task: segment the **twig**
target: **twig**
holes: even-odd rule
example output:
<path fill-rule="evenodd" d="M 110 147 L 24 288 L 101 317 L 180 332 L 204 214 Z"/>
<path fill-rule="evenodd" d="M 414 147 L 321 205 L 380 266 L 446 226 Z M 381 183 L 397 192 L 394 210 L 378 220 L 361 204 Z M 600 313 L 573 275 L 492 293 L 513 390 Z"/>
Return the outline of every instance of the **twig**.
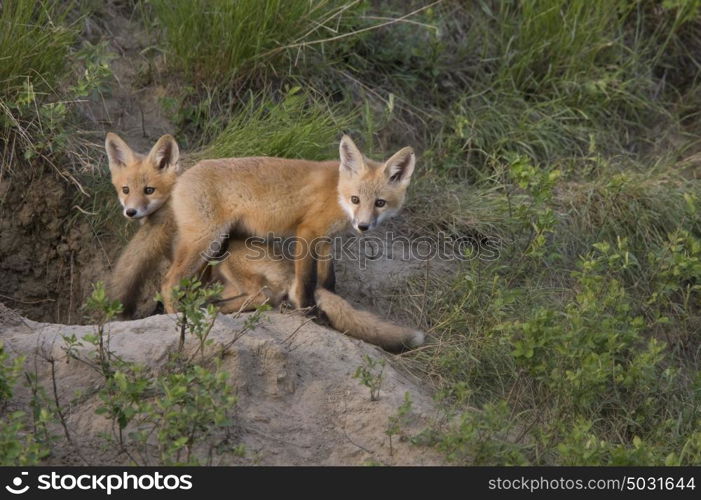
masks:
<path fill-rule="evenodd" d="M 28 305 L 47 302 L 55 302 L 55 299 L 41 299 L 33 301 L 28 301 L 14 298 L 14 297 L 4 295 L 0 294 L 0 297 L 6 299 L 23 304 L 28 304 Z"/>
<path fill-rule="evenodd" d="M 72 208 L 76 209 L 85 215 L 92 216 L 96 216 L 99 214 L 96 212 L 91 212 L 84 209 L 77 205 L 74 205 Z"/>
<path fill-rule="evenodd" d="M 55 367 L 55 358 L 46 356 L 44 359 L 50 364 L 51 368 L 52 390 L 57 413 L 65 435 L 67 442 L 72 446 L 79 458 L 83 461 L 84 465 L 90 465 L 81 452 L 78 446 L 73 441 L 70 434 L 65 417 L 62 410 L 58 393 L 57 387 Z"/>
<path fill-rule="evenodd" d="M 299 330 L 307 324 L 315 319 L 313 316 L 302 323 L 287 337 L 283 340 L 283 344 L 288 342 L 289 341 L 297 334 Z"/>

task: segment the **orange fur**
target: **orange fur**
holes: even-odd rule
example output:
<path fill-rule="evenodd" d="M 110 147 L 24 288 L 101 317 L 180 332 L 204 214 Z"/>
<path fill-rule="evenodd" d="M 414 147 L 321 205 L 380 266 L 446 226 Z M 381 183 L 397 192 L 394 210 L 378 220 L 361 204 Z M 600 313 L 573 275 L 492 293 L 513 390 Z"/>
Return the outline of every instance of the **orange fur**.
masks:
<path fill-rule="evenodd" d="M 177 145 L 171 136 L 163 136 L 153 149 L 174 152 L 160 169 L 152 159 L 160 157 L 151 153 L 146 156 L 135 154 L 116 134 L 108 134 L 106 142 L 113 182 L 125 210 L 134 202 L 146 213 L 139 218 L 142 225 L 122 253 L 114 269 L 110 282 L 111 295 L 123 302 L 125 315 L 131 316 L 143 282 L 163 259 L 172 260 L 172 243 L 177 229 L 173 211 L 174 197 L 170 196 L 175 186 L 179 171 L 177 164 Z M 222 314 L 253 310 L 265 302 L 277 307 L 286 298 L 295 279 L 295 264 L 290 260 L 273 256 L 266 244 L 253 246 L 240 239 L 228 241 L 227 258 L 211 267 L 210 280 L 223 283 L 224 289 L 218 306 Z M 318 306 L 335 328 L 353 337 L 375 344 L 392 351 L 413 347 L 422 344 L 424 337 L 423 333 L 386 322 L 371 313 L 354 309 L 352 305 L 340 297 L 319 287 L 315 293 Z M 151 211 L 149 202 L 136 202 L 134 196 L 141 193 L 146 186 L 157 186 L 152 196 L 158 193 L 159 201 Z M 326 165 L 332 165 L 334 171 L 338 171 L 338 163 L 331 162 L 318 164 L 321 174 L 334 179 L 333 172 L 328 171 Z M 403 203 L 403 194 L 385 190 L 382 196 L 393 197 L 393 203 Z M 333 202 L 339 203 L 335 199 L 322 201 L 322 208 L 336 210 L 336 216 L 342 218 Z M 229 160 L 209 160 L 209 164 L 227 164 Z M 331 259 L 323 261 L 328 273 L 331 268 Z M 122 189 L 128 186 L 131 197 L 123 196 Z M 359 193 L 368 194 L 367 190 L 358 190 Z M 249 164 L 255 165 L 258 158 Z M 371 168 L 382 167 L 376 164 Z M 204 204 L 212 202 L 205 199 Z"/>
<path fill-rule="evenodd" d="M 384 163 L 378 163 L 364 157 L 349 137 L 344 136 L 340 145 L 340 161 L 317 162 L 264 157 L 205 160 L 184 173 L 173 191 L 173 208 L 178 236 L 174 252 L 174 259 L 164 281 L 162 290 L 167 313 L 175 311 L 171 296 L 172 290 L 183 278 L 198 274 L 205 264 L 209 247 L 219 248 L 232 231 L 264 237 L 272 233 L 278 236 L 293 236 L 308 244 L 316 239 L 337 234 L 350 223 L 358 231 L 369 230 L 401 209 L 416 159 L 411 148 L 404 148 Z M 296 245 L 294 280 L 290 288 L 289 297 L 296 307 L 309 306 L 316 285 L 315 276 L 328 277 L 328 260 L 315 258 L 304 245 Z M 328 253 L 331 248 L 327 245 L 321 252 Z"/>
<path fill-rule="evenodd" d="M 276 259 L 267 252 L 266 246 L 256 247 L 255 255 L 259 257 L 253 260 L 249 258 L 253 253 L 242 240 L 234 240 L 229 247 L 229 254 L 226 260 L 212 267 L 214 279 L 222 282 L 225 286 L 219 306 L 222 313 L 229 313 L 252 310 L 264 303 L 277 306 L 282 302 L 294 277 L 294 267 L 290 259 Z M 424 341 L 425 333 L 385 321 L 373 313 L 357 309 L 340 296 L 318 286 L 315 291 L 315 298 L 318 307 L 327 317 L 333 328 L 353 337 L 379 346 L 389 351 L 395 352 L 421 345 Z"/>
<path fill-rule="evenodd" d="M 164 257 L 170 258 L 173 234 L 175 226 L 169 203 L 171 193 L 179 172 L 179 152 L 177 144 L 171 135 L 166 135 L 160 138 L 147 156 L 136 153 L 116 134 L 108 133 L 105 141 L 112 181 L 124 210 L 124 214 L 127 218 L 140 220 L 141 226 L 121 254 L 113 270 L 108 285 L 108 291 L 111 297 L 118 300 L 123 304 L 123 316 L 131 317 L 135 310 L 141 288 L 144 282 L 151 277 Z"/>

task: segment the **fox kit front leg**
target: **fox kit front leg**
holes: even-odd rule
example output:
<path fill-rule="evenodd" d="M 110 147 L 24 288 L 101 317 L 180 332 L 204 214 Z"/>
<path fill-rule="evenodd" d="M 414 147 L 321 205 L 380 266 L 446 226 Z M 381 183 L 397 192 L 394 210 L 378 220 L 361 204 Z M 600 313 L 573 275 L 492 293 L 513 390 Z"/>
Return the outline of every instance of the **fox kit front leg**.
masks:
<path fill-rule="evenodd" d="M 301 308 L 308 307 L 314 304 L 314 291 L 316 287 L 317 279 L 317 262 L 310 246 L 315 238 L 315 232 L 302 228 L 297 233 L 295 243 L 294 259 L 295 277 L 289 293 L 289 298 L 296 308 Z"/>
<path fill-rule="evenodd" d="M 216 256 L 207 254 L 212 247 L 220 248 L 226 235 L 213 232 L 201 233 L 194 237 L 184 237 L 183 234 L 179 234 L 175 249 L 173 262 L 164 279 L 161 292 L 166 313 L 171 314 L 177 312 L 173 298 L 173 291 L 180 283 L 182 279 L 199 275 L 208 260 Z M 178 233 L 185 233 L 181 228 Z"/>
<path fill-rule="evenodd" d="M 335 291 L 335 274 L 332 251 L 332 242 L 327 238 L 315 245 L 315 257 L 317 261 L 317 281 L 318 285 L 330 291 Z"/>

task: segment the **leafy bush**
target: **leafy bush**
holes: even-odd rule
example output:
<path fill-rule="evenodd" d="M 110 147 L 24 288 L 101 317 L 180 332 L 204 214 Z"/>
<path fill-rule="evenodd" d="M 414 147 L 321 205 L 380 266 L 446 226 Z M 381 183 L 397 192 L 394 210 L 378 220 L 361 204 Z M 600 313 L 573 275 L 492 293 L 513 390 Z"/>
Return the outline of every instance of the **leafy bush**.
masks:
<path fill-rule="evenodd" d="M 505 465 L 524 465 L 528 463 L 523 451 L 525 447 L 515 442 L 513 438 L 516 431 L 516 424 L 506 403 L 502 402 L 496 404 L 487 404 L 481 412 L 467 412 L 461 415 L 459 423 L 443 434 L 438 444 L 438 448 L 444 452 L 449 461 L 461 463 L 469 463 L 477 465 L 490 465 L 496 462 Z"/>
<path fill-rule="evenodd" d="M 502 406 L 503 420 L 511 422 L 512 434 L 499 433 L 500 423 L 482 428 L 475 421 L 481 414 L 463 413 L 462 425 L 450 427 L 438 442 L 452 460 L 474 463 L 517 463 L 510 447 L 518 448 L 520 459 L 529 463 L 593 465 L 598 464 L 635 464 L 694 463 L 695 451 L 695 410 L 700 402 L 699 377 L 695 354 L 699 340 L 693 333 L 698 316 L 699 239 L 686 229 L 672 227 L 666 239 L 648 240 L 638 249 L 649 251 L 646 259 L 632 252 L 626 239 L 595 243 L 591 252 L 580 259 L 565 287 L 549 289 L 542 284 L 552 277 L 543 265 L 558 266 L 566 262 L 558 246 L 564 235 L 552 234 L 541 241 L 535 254 L 530 245 L 537 240 L 543 208 L 555 203 L 546 184 L 556 177 L 519 163 L 512 165 L 512 175 L 529 196 L 512 196 L 513 217 L 522 223 L 511 227 L 516 231 L 515 247 L 504 251 L 501 264 L 472 263 L 478 277 L 459 278 L 452 293 L 441 293 L 436 304 L 446 304 L 438 319 L 451 327 L 441 337 L 449 349 L 441 349 L 435 367 L 446 378 L 442 394 L 459 408 L 467 402 Z M 682 228 L 695 220 L 681 217 L 677 222 Z M 550 212 L 548 227 L 555 220 Z"/>
<path fill-rule="evenodd" d="M 213 343 L 207 339 L 216 318 L 216 312 L 210 302 L 216 298 L 219 288 L 207 289 L 196 279 L 184 283 L 174 291 L 182 311 L 177 323 L 182 335 L 179 351 L 173 353 L 165 371 L 155 374 L 142 365 L 122 359 L 109 349 L 109 322 L 119 312 L 122 306 L 107 299 L 103 284 L 97 284 L 86 306 L 98 320 L 95 335 L 84 335 L 81 340 L 74 335 L 64 337 L 64 348 L 69 356 L 91 366 L 104 380 L 98 394 L 101 403 L 95 413 L 108 417 L 112 424 L 112 432 L 103 436 L 107 442 L 112 443 L 134 463 L 149 464 L 154 460 L 160 464 L 200 464 L 201 458 L 196 451 L 202 448 L 211 461 L 213 453 L 243 455 L 243 447 L 234 443 L 229 436 L 233 422 L 231 418 L 236 402 L 234 391 L 218 361 L 211 356 L 205 356 L 205 349 Z M 224 351 L 241 335 L 261 321 L 261 314 L 254 314 L 230 344 L 220 347 Z M 198 349 L 188 358 L 184 352 L 185 335 L 196 338 Z"/>

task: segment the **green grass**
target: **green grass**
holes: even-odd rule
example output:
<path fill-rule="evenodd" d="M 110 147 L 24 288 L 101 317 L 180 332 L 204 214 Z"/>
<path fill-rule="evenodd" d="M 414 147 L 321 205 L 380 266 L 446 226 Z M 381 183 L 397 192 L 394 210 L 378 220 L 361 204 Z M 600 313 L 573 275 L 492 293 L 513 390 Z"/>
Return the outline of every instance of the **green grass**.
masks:
<path fill-rule="evenodd" d="M 12 0 L 0 4 L 0 143 L 2 147 L 3 166 L 10 170 L 21 164 L 30 172 L 49 166 L 64 179 L 79 187 L 81 170 L 90 170 L 93 158 L 75 136 L 79 128 L 75 111 L 80 100 L 91 97 L 112 76 L 107 64 L 104 44 L 94 45 L 86 41 L 79 44 L 81 20 L 92 11 L 86 3 L 78 1 L 41 0 L 36 2 Z"/>
<path fill-rule="evenodd" d="M 58 92 L 58 88 L 71 69 L 67 57 L 77 38 L 77 32 L 66 24 L 66 17 L 70 6 L 58 1 L 44 0 L 37 2 L 27 2 L 20 0 L 11 0 L 0 5 L 0 141 L 3 145 L 3 158 L 7 158 L 8 169 L 13 168 L 9 159 L 18 154 L 33 155 L 35 150 L 41 150 L 45 137 L 40 136 L 42 119 L 49 126 L 61 120 L 66 105 L 60 104 L 43 105 Z"/>
<path fill-rule="evenodd" d="M 176 67 L 184 71 L 195 81 L 211 85 L 228 84 L 247 77 L 256 70 L 278 64 L 277 69 L 294 64 L 295 51 L 284 49 L 290 45 L 297 45 L 323 33 L 328 34 L 337 27 L 336 22 L 344 10 L 334 2 L 327 0 L 238 0 L 234 2 L 226 0 L 148 0 L 147 5 L 151 7 L 154 29 L 163 30 L 170 58 Z"/>
<path fill-rule="evenodd" d="M 348 128 L 353 120 L 353 113 L 342 110 L 339 106 L 331 107 L 327 104 L 303 93 L 297 88 L 293 88 L 278 102 L 251 96 L 244 108 L 232 117 L 222 132 L 217 135 L 200 151 L 196 153 L 196 158 L 217 158 L 239 156 L 272 156 L 323 160 L 337 157 L 336 144 L 340 137 L 340 132 Z"/>
<path fill-rule="evenodd" d="M 666 9 L 660 9 L 658 26 L 653 33 L 645 33 L 645 27 L 652 22 L 652 14 L 628 1 L 565 2 L 560 0 L 550 0 L 545 2 L 485 2 L 469 11 L 475 17 L 470 29 L 470 40 L 483 40 L 476 51 L 475 70 L 464 76 L 470 88 L 452 108 L 453 116 L 448 125 L 445 148 L 448 152 L 462 150 L 461 156 L 446 159 L 451 167 L 465 170 L 461 161 L 466 155 L 474 168 L 484 170 L 496 158 L 503 158 L 510 153 L 527 154 L 535 163 L 547 163 L 598 152 L 606 155 L 629 154 L 648 143 L 660 140 L 660 134 L 650 135 L 649 122 L 667 126 L 662 135 L 677 131 L 676 117 L 672 116 L 670 101 L 678 96 L 661 77 L 667 70 L 667 52 L 682 53 L 669 48 L 684 26 Z M 694 64 L 694 55 L 688 52 L 686 64 Z"/>
<path fill-rule="evenodd" d="M 77 37 L 77 32 L 65 25 L 67 10 L 65 2 L 53 0 L 43 0 L 36 2 L 28 2 L 20 0 L 10 0 L 2 3 L 0 10 L 0 94 L 3 100 L 13 99 L 21 92 L 27 92 L 30 84 L 35 92 L 50 92 L 66 73 L 68 69 L 66 56 Z"/>

